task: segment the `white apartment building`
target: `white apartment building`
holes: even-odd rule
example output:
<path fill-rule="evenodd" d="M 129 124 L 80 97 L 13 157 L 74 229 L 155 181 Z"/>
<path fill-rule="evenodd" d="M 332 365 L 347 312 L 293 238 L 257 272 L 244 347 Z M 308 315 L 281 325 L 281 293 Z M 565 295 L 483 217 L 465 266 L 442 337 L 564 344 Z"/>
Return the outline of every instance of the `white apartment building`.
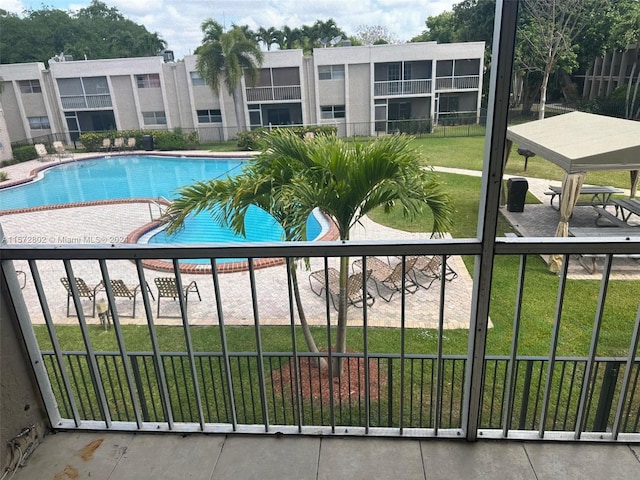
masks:
<path fill-rule="evenodd" d="M 272 125 L 304 125 L 327 124 L 337 126 L 340 135 L 372 135 L 400 130 L 400 121 L 421 120 L 430 124 L 442 122 L 443 118 L 463 115 L 478 121 L 481 102 L 484 42 L 445 44 L 430 42 L 393 45 L 351 46 L 315 49 L 312 56 L 304 56 L 302 50 L 265 51 L 259 82 L 254 87 L 242 81 L 243 119 L 238 123 L 232 99 L 223 86 L 216 96 L 196 71 L 197 56 L 187 56 L 180 62 L 166 61 L 162 56 L 124 59 L 50 61 L 48 70 L 43 63 L 0 65 L 0 76 L 4 83 L 1 99 L 10 139 L 15 142 L 55 135 L 72 142 L 83 132 L 114 130 L 182 128 L 185 132 L 197 130 L 202 141 L 232 139 L 243 124 L 250 128 Z"/>

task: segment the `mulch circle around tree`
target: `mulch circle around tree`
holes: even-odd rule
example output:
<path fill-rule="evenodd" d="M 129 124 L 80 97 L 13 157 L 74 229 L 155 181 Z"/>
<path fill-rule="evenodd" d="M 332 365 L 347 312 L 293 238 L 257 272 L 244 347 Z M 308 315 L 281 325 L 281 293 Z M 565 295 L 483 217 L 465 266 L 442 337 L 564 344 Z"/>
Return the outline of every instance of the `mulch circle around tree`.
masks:
<path fill-rule="evenodd" d="M 322 399 L 323 403 L 328 402 L 330 396 L 329 381 L 333 377 L 333 391 L 334 401 L 344 401 L 360 399 L 364 401 L 366 388 L 365 379 L 364 358 L 346 357 L 343 363 L 343 374 L 339 377 L 331 376 L 328 368 L 319 369 L 317 366 L 318 358 L 298 357 L 300 380 L 300 390 L 303 401 Z M 282 364 L 281 368 L 272 372 L 273 384 L 277 393 L 283 395 L 291 395 L 291 390 L 295 390 L 295 380 L 294 359 Z M 380 389 L 386 388 L 387 377 L 379 371 L 378 362 L 373 359 L 369 359 L 369 393 L 371 401 L 377 401 L 381 395 Z"/>

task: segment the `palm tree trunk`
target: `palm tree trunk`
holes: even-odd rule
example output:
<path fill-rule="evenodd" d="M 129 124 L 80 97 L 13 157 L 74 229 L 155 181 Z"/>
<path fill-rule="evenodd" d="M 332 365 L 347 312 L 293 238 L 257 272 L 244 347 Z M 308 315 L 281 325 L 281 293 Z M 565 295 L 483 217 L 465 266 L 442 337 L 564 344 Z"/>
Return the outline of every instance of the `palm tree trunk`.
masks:
<path fill-rule="evenodd" d="M 340 288 L 337 331 L 336 338 L 335 353 L 346 353 L 347 318 L 347 310 L 348 306 L 347 301 L 347 283 L 349 263 L 349 257 L 340 257 Z M 343 367 L 343 357 L 338 357 L 333 360 L 332 370 L 334 376 L 338 377 L 342 375 Z"/>
<path fill-rule="evenodd" d="M 232 93 L 232 97 L 236 119 L 237 124 L 238 132 L 244 131 L 246 126 L 245 124 L 244 109 L 242 102 L 242 98 L 241 85 L 239 84 L 235 88 Z"/>
<path fill-rule="evenodd" d="M 297 270 L 294 259 L 289 259 L 291 270 L 291 277 L 293 285 L 293 291 L 302 330 L 309 352 L 314 353 L 320 353 L 316 345 L 308 324 L 301 299 L 297 278 Z M 322 357 L 318 357 L 318 368 L 327 368 L 327 361 Z"/>

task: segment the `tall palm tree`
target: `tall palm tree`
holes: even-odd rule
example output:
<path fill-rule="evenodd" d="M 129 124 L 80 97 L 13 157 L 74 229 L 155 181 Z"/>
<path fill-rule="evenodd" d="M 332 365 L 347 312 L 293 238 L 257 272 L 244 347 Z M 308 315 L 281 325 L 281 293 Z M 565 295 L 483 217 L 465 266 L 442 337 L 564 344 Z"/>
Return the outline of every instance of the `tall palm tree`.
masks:
<path fill-rule="evenodd" d="M 260 27 L 256 34 L 256 39 L 264 44 L 267 50 L 270 51 L 271 45 L 278 43 L 278 39 L 277 30 L 273 27 L 266 28 Z"/>
<path fill-rule="evenodd" d="M 210 86 L 215 94 L 219 93 L 221 83 L 223 82 L 232 97 L 238 127 L 241 131 L 245 126 L 244 110 L 240 88 L 243 75 L 251 84 L 255 85 L 259 78 L 260 69 L 263 59 L 263 55 L 255 39 L 246 37 L 242 29 L 237 27 L 227 32 L 220 33 L 213 20 L 204 21 L 202 26 L 206 41 L 197 50 L 198 58 L 196 66 L 199 74 Z"/>
<path fill-rule="evenodd" d="M 433 217 L 433 232 L 444 232 L 450 225 L 452 207 L 449 196 L 443 191 L 434 175 L 422 167 L 415 152 L 409 148 L 409 139 L 404 136 L 385 137 L 372 142 L 351 144 L 332 136 L 320 137 L 308 143 L 294 135 L 286 133 L 270 137 L 269 147 L 263 155 L 268 162 L 281 165 L 298 165 L 300 169 L 278 192 L 280 202 L 289 213 L 284 220 L 283 226 L 297 237 L 305 238 L 306 218 L 316 206 L 334 221 L 341 240 L 349 240 L 350 229 L 374 209 L 381 206 L 389 210 L 393 204 L 400 206 L 405 217 L 415 218 L 430 210 Z M 347 282 L 349 267 L 349 257 L 340 257 L 340 288 L 336 345 L 336 353 L 346 353 L 347 313 Z M 332 368 L 335 376 L 342 374 L 342 358 L 337 358 Z"/>

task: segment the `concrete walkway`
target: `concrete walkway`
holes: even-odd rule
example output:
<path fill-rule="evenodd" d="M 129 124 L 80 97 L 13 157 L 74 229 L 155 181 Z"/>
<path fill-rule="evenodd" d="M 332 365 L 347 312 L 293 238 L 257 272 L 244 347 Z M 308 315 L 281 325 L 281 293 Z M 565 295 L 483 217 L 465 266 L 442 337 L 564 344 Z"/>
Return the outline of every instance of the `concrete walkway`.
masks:
<path fill-rule="evenodd" d="M 637 480 L 640 476 L 640 446 L 584 443 L 504 442 L 402 439 L 274 436 L 225 436 L 106 433 L 69 432 L 48 436 L 13 478 L 17 480 L 68 480 L 72 479 L 103 480 L 171 480 L 180 479 L 209 480 L 339 480 L 410 479 L 433 480 L 477 480 L 498 479 L 523 480 L 588 480 L 595 479 Z"/>

